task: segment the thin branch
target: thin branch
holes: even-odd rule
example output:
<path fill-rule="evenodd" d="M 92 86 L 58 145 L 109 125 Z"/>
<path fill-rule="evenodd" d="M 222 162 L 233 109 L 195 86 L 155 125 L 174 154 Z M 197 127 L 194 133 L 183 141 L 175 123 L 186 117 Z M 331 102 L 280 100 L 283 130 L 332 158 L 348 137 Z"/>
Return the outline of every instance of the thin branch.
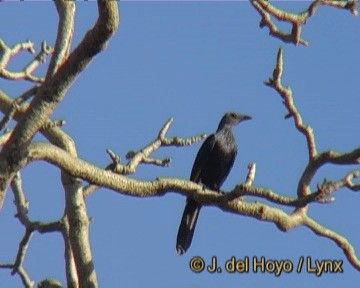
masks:
<path fill-rule="evenodd" d="M 329 198 L 327 198 L 328 196 L 342 188 L 346 187 L 350 190 L 356 192 L 360 190 L 360 185 L 357 185 L 352 182 L 352 179 L 360 177 L 360 170 L 356 170 L 349 173 L 342 179 L 340 179 L 336 181 L 332 181 L 325 179 L 324 179 L 322 183 L 317 185 L 318 191 L 314 194 L 316 194 L 315 198 L 318 202 L 329 203 L 334 201 L 335 199 L 333 197 Z"/>
<path fill-rule="evenodd" d="M 170 118 L 163 126 L 158 133 L 157 138 L 143 148 L 137 152 L 134 151 L 130 151 L 126 154 L 126 158 L 130 161 L 125 165 L 121 165 L 119 156 L 109 149 L 106 150 L 113 162 L 104 169 L 118 174 L 127 175 L 135 173 L 137 167 L 141 164 L 150 164 L 163 167 L 167 167 L 171 160 L 171 158 L 159 159 L 155 159 L 150 157 L 151 154 L 157 150 L 162 147 L 171 146 L 179 147 L 192 145 L 204 139 L 207 136 L 204 134 L 197 136 L 186 138 L 173 137 L 169 138 L 165 136 L 170 126 L 173 121 L 173 118 Z M 97 185 L 90 184 L 84 188 L 84 197 L 87 197 L 99 188 Z"/>
<path fill-rule="evenodd" d="M 251 186 L 253 183 L 255 179 L 256 169 L 256 163 L 250 163 L 248 166 L 248 171 L 245 184 L 247 186 Z"/>
<path fill-rule="evenodd" d="M 37 83 L 42 83 L 44 78 L 34 76 L 33 73 L 39 66 L 42 62 L 43 64 L 46 60 L 46 56 L 51 54 L 53 50 L 44 40 L 41 46 L 41 50 L 34 58 L 34 59 L 25 66 L 22 71 L 18 72 L 11 72 L 6 69 L 11 59 L 21 51 L 26 50 L 33 54 L 35 53 L 34 44 L 30 41 L 25 42 L 14 45 L 12 48 L 8 47 L 0 38 L 0 47 L 1 51 L 0 60 L 0 77 L 10 80 L 26 80 Z"/>
<path fill-rule="evenodd" d="M 259 26 L 262 28 L 266 26 L 269 28 L 269 34 L 274 37 L 279 39 L 286 43 L 292 43 L 296 45 L 299 43 L 305 46 L 308 46 L 308 42 L 303 39 L 300 37 L 301 33 L 298 33 L 302 30 L 299 24 L 293 24 L 293 28 L 291 33 L 287 33 L 277 28 L 277 27 L 271 19 L 270 15 L 272 15 L 270 13 L 266 11 L 260 3 L 264 1 L 252 0 L 250 0 L 250 2 L 253 6 L 258 12 L 261 16 L 262 18 Z M 269 6 L 264 6 L 267 7 Z"/>
<path fill-rule="evenodd" d="M 295 106 L 290 87 L 283 87 L 281 81 L 282 74 L 283 68 L 283 51 L 281 47 L 278 51 L 276 65 L 273 72 L 273 78 L 270 78 L 265 84 L 270 87 L 271 87 L 277 91 L 284 101 L 284 104 L 288 110 L 289 114 L 293 117 L 295 125 L 298 131 L 303 134 L 306 138 L 309 156 L 309 160 L 312 160 L 317 154 L 314 133 L 313 135 L 313 130 L 309 125 L 304 125 L 302 119 L 301 115 Z M 288 116 L 285 117 L 288 118 Z"/>
<path fill-rule="evenodd" d="M 35 284 L 35 282 L 31 280 L 25 269 L 23 267 L 19 267 L 18 271 L 17 272 L 20 277 L 25 288 L 33 288 Z"/>
<path fill-rule="evenodd" d="M 70 240 L 69 222 L 67 217 L 66 214 L 63 220 L 64 224 L 64 228 L 62 231 L 62 236 L 64 241 L 64 245 L 65 249 L 64 250 L 65 266 L 67 283 L 67 287 L 70 288 L 77 288 L 79 287 L 79 283 L 74 256 L 73 254 L 71 245 Z"/>
<path fill-rule="evenodd" d="M 62 230 L 63 226 L 62 220 L 52 222 L 48 222 L 32 221 L 27 216 L 29 208 L 29 204 L 27 200 L 23 191 L 22 182 L 20 172 L 18 172 L 13 179 L 11 185 L 14 195 L 14 203 L 16 207 L 17 211 L 16 216 L 19 220 L 26 228 L 30 230 L 30 232 L 36 231 L 40 233 L 58 232 Z"/>
<path fill-rule="evenodd" d="M 354 184 L 352 180 L 356 178 L 360 178 L 360 171 L 358 170 L 356 171 L 350 172 L 345 178 L 343 181 L 345 186 L 351 190 L 354 191 L 360 191 L 360 184 Z"/>
<path fill-rule="evenodd" d="M 25 269 L 23 267 L 19 267 L 16 272 L 16 274 L 18 274 L 25 288 L 33 288 L 35 284 L 35 282 L 31 280 Z M 14 264 L 7 263 L 5 264 L 1 264 L 0 262 L 0 268 L 7 269 L 11 269 L 11 271 L 14 267 Z"/>
<path fill-rule="evenodd" d="M 27 228 L 24 236 L 20 242 L 18 251 L 14 264 L 11 274 L 12 275 L 13 275 L 18 272 L 19 268 L 22 267 L 25 257 L 29 243 L 33 234 L 33 230 Z"/>
<path fill-rule="evenodd" d="M 304 221 L 303 225 L 309 228 L 310 229 L 316 234 L 323 237 L 327 238 L 332 241 L 336 243 L 339 248 L 343 250 L 343 252 L 346 256 L 351 265 L 360 271 L 360 260 L 357 258 L 355 249 L 353 247 L 346 238 L 335 232 L 321 225 L 309 217 L 307 215 L 305 218 L 304 216 Z"/>
<path fill-rule="evenodd" d="M 269 28 L 269 34 L 274 37 L 279 39 L 286 43 L 301 44 L 308 47 L 308 42 L 301 38 L 301 26 L 306 24 L 309 17 L 313 16 L 320 6 L 330 6 L 350 11 L 354 16 L 358 16 L 357 6 L 358 0 L 352 1 L 317 0 L 313 1 L 305 11 L 298 13 L 292 13 L 275 7 L 266 0 L 250 0 L 250 2 L 260 15 L 261 16 L 260 27 L 262 28 L 266 26 Z M 291 32 L 285 32 L 278 29 L 276 25 L 272 20 L 271 17 L 275 18 L 279 21 L 288 22 L 292 27 Z"/>
<path fill-rule="evenodd" d="M 319 1 L 314 1 L 314 6 L 310 5 L 309 9 L 308 10 L 310 15 L 308 16 L 313 16 L 315 12 L 315 11 L 320 5 L 324 5 L 338 8 L 340 9 L 349 10 L 352 15 L 357 16 L 358 16 L 357 5 L 359 1 L 357 0 L 348 0 L 344 1 L 332 0 L 317 0 Z M 319 2 L 320 4 L 319 6 L 316 2 Z"/>
<path fill-rule="evenodd" d="M 25 233 L 22 239 L 19 244 L 19 248 L 14 262 L 11 266 L 11 274 L 13 275 L 17 273 L 20 276 L 25 287 L 34 287 L 34 282 L 30 280 L 30 279 L 23 267 L 23 264 L 30 241 L 34 231 L 38 231 L 40 233 L 45 233 L 62 231 L 63 227 L 63 224 L 61 220 L 53 222 L 48 223 L 44 223 L 39 221 L 31 221 L 27 216 L 29 205 L 24 194 L 23 190 L 21 177 L 19 171 L 13 179 L 11 185 L 14 195 L 15 200 L 14 201 L 17 211 L 16 216 L 19 220 L 25 227 Z"/>
<path fill-rule="evenodd" d="M 41 129 L 44 130 L 53 129 L 51 128 L 57 127 L 61 127 L 65 125 L 66 123 L 66 121 L 64 120 L 56 120 L 52 121 L 47 121 Z"/>
<path fill-rule="evenodd" d="M 33 86 L 33 87 L 26 91 L 13 101 L 12 104 L 11 110 L 6 114 L 0 122 L 0 131 L 3 131 L 11 120 L 12 120 L 15 114 L 16 113 L 21 110 L 20 107 L 20 106 L 36 93 L 38 86 Z"/>
<path fill-rule="evenodd" d="M 170 162 L 169 158 L 162 160 L 154 160 L 148 157 L 161 147 L 170 146 L 180 147 L 183 146 L 189 146 L 202 140 L 207 136 L 204 134 L 198 136 L 190 137 L 185 139 L 177 137 L 173 137 L 167 138 L 166 134 L 170 126 L 173 121 L 173 118 L 170 118 L 159 131 L 157 139 L 156 139 L 139 151 L 137 152 L 131 151 L 128 153 L 126 158 L 130 160 L 125 166 L 120 164 L 115 167 L 114 172 L 124 175 L 133 174 L 138 166 L 143 163 L 149 164 L 153 164 L 161 166 L 166 166 L 166 163 Z"/>
<path fill-rule="evenodd" d="M 349 153 L 341 153 L 330 150 L 320 154 L 316 151 L 315 138 L 312 128 L 310 126 L 303 124 L 301 115 L 295 106 L 290 87 L 283 87 L 281 81 L 283 69 L 283 53 L 282 48 L 280 48 L 277 55 L 277 59 L 273 74 L 273 78 L 270 78 L 265 84 L 275 89 L 282 98 L 289 114 L 284 117 L 286 118 L 293 117 L 297 130 L 305 136 L 307 141 L 307 148 L 309 157 L 309 161 L 299 181 L 297 191 L 299 202 L 303 202 L 304 207 L 309 203 L 314 201 L 320 203 L 329 203 L 333 201 L 331 198 L 325 199 L 331 192 L 329 188 L 321 190 L 321 186 L 319 186 L 319 190 L 315 193 L 311 193 L 310 186 L 312 180 L 319 168 L 326 164 L 336 164 L 340 165 L 359 164 L 360 160 L 359 155 L 360 148 L 356 149 Z M 333 191 L 337 190 L 337 187 L 332 187 Z"/>

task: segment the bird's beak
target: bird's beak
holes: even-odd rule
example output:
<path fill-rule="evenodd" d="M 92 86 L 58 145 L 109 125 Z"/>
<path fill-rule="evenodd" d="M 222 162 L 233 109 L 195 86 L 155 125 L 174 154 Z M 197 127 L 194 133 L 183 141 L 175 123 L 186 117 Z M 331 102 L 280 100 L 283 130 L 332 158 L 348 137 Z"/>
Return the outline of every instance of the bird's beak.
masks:
<path fill-rule="evenodd" d="M 252 118 L 252 117 L 245 115 L 243 115 L 241 121 L 251 120 Z"/>

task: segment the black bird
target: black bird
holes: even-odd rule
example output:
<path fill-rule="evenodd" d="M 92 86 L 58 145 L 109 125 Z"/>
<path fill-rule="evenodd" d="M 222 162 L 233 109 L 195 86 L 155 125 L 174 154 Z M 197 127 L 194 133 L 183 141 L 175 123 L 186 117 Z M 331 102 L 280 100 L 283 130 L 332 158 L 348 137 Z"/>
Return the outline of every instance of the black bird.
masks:
<path fill-rule="evenodd" d="M 251 119 L 250 116 L 243 115 L 232 112 L 224 114 L 220 122 L 216 133 L 208 136 L 199 150 L 194 162 L 191 173 L 190 180 L 194 182 L 203 184 L 206 188 L 218 191 L 230 172 L 237 154 L 237 146 L 232 131 L 232 127 L 243 121 Z M 178 254 L 181 255 L 190 247 L 201 206 L 194 200 L 188 197 L 186 201 L 186 204 L 178 231 L 176 249 Z"/>

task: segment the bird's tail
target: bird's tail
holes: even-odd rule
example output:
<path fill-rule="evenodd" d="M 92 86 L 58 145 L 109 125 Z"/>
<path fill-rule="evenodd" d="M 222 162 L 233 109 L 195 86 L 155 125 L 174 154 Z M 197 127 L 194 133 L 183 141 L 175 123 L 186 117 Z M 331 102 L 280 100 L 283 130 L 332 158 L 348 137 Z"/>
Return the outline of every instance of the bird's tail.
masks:
<path fill-rule="evenodd" d="M 188 198 L 186 204 L 181 221 L 178 231 L 176 249 L 178 254 L 181 255 L 185 253 L 191 244 L 195 228 L 201 206 L 197 202 L 193 200 Z"/>

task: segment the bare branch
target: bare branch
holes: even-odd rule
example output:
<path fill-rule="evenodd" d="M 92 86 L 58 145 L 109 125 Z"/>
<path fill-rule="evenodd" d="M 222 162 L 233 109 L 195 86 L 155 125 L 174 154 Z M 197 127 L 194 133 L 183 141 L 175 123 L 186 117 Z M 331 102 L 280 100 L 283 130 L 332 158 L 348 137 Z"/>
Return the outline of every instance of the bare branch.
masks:
<path fill-rule="evenodd" d="M 43 78 L 34 76 L 33 73 L 38 67 L 42 63 L 46 62 L 46 56 L 52 53 L 52 48 L 44 41 L 41 46 L 41 50 L 30 63 L 27 64 L 22 71 L 18 72 L 11 72 L 6 69 L 12 57 L 13 57 L 21 51 L 26 50 L 33 54 L 35 53 L 34 47 L 33 43 L 29 41 L 17 44 L 10 48 L 0 39 L 0 47 L 1 51 L 0 60 L 0 77 L 10 80 L 27 80 L 32 82 L 39 83 L 43 82 Z"/>
<path fill-rule="evenodd" d="M 353 247 L 346 238 L 331 230 L 319 224 L 308 216 L 306 216 L 305 218 L 304 216 L 304 221 L 303 225 L 304 225 L 310 229 L 316 234 L 323 237 L 327 238 L 335 242 L 339 248 L 341 248 L 346 256 L 351 265 L 360 271 L 360 260 L 357 258 L 355 250 Z"/>
<path fill-rule="evenodd" d="M 44 130 L 53 129 L 51 128 L 57 127 L 61 127 L 65 125 L 66 123 L 66 121 L 64 120 L 56 120 L 52 121 L 47 121 L 41 129 Z"/>
<path fill-rule="evenodd" d="M 121 158 L 111 150 L 110 149 L 106 149 L 106 151 L 112 160 L 114 165 L 115 165 L 115 166 L 121 162 Z"/>
<path fill-rule="evenodd" d="M 306 138 L 308 150 L 309 158 L 310 160 L 314 158 L 317 154 L 315 142 L 315 138 L 313 133 L 313 129 L 309 126 L 303 124 L 301 115 L 295 106 L 293 99 L 292 94 L 290 87 L 283 87 L 281 81 L 282 74 L 283 68 L 283 52 L 282 48 L 280 48 L 277 55 L 277 62 L 273 72 L 273 78 L 270 78 L 265 84 L 270 87 L 271 87 L 277 91 L 284 101 L 284 104 L 288 110 L 289 114 L 293 117 L 295 125 L 298 131 L 302 133 Z"/>
<path fill-rule="evenodd" d="M 162 140 L 165 139 L 165 136 L 169 128 L 173 121 L 173 120 L 172 116 L 164 125 L 159 132 L 158 137 L 158 139 Z"/>
<path fill-rule="evenodd" d="M 57 70 L 64 62 L 68 56 L 69 52 L 74 29 L 75 5 L 73 2 L 64 0 L 56 0 L 54 2 L 59 16 L 59 20 L 57 32 L 57 36 L 54 48 L 54 52 L 50 62 L 46 77 L 46 81 L 49 81 L 50 77 L 52 77 Z"/>
<path fill-rule="evenodd" d="M 166 167 L 170 164 L 171 158 L 166 158 L 161 160 L 152 158 L 151 159 L 150 155 L 161 147 L 168 146 L 176 146 L 174 147 L 188 146 L 193 144 L 204 139 L 207 136 L 204 134 L 184 139 L 177 137 L 167 138 L 166 135 L 171 123 L 173 122 L 173 118 L 170 118 L 164 125 L 160 130 L 156 139 L 137 152 L 133 151 L 129 151 L 126 155 L 126 158 L 130 161 L 125 165 L 120 165 L 120 156 L 116 155 L 114 152 L 109 149 L 106 150 L 113 162 L 106 167 L 105 170 L 108 170 L 118 174 L 127 175 L 135 173 L 137 167 L 141 164 L 149 164 Z M 87 197 L 100 187 L 96 185 L 90 184 L 84 188 L 84 197 Z"/>
<path fill-rule="evenodd" d="M 349 153 L 341 153 L 333 151 L 326 151 L 320 154 L 316 152 L 315 137 L 311 127 L 303 124 L 301 115 L 294 104 L 290 87 L 283 87 L 281 81 L 283 66 L 283 61 L 282 48 L 280 48 L 277 55 L 277 61 L 273 73 L 273 78 L 270 78 L 265 84 L 275 89 L 284 101 L 284 104 L 288 110 L 288 114 L 285 118 L 293 117 L 295 124 L 298 131 L 305 135 L 307 142 L 307 146 L 309 157 L 309 162 L 302 175 L 298 184 L 297 194 L 300 199 L 297 203 L 302 203 L 304 206 L 310 202 L 329 203 L 333 201 L 333 198 L 325 199 L 325 198 L 334 191 L 339 189 L 341 187 L 327 185 L 326 190 L 324 186 L 320 186 L 317 192 L 312 194 L 309 187 L 313 178 L 320 167 L 328 163 L 341 165 L 356 164 L 360 163 L 359 153 L 360 148 L 356 149 Z"/>
<path fill-rule="evenodd" d="M 21 266 L 17 269 L 17 273 L 21 279 L 22 282 L 25 288 L 33 288 L 35 284 L 35 282 L 31 280 L 25 269 Z M 8 263 L 4 264 L 0 264 L 0 268 L 7 269 L 12 269 L 14 268 L 14 264 L 11 264 Z"/>
<path fill-rule="evenodd" d="M 11 182 L 11 187 L 13 191 L 15 200 L 14 201 L 17 211 L 16 216 L 23 225 L 32 232 L 33 231 L 37 231 L 40 233 L 56 232 L 61 231 L 63 225 L 61 220 L 53 222 L 48 222 L 32 221 L 28 218 L 27 214 L 29 209 L 29 204 L 26 199 L 25 195 L 23 191 L 22 182 L 20 172 L 18 172 L 13 179 L 12 184 Z"/>
<path fill-rule="evenodd" d="M 160 166 L 167 166 L 171 159 L 168 158 L 161 160 L 149 158 L 150 155 L 161 147 L 166 146 L 173 146 L 177 147 L 184 146 L 188 146 L 193 144 L 204 139 L 207 136 L 204 134 L 184 139 L 183 138 L 175 137 L 167 138 L 166 134 L 173 120 L 174 119 L 170 118 L 161 129 L 158 134 L 157 138 L 138 152 L 131 151 L 127 153 L 126 158 L 130 161 L 125 165 L 117 165 L 114 172 L 125 175 L 132 174 L 134 173 L 136 169 L 141 163 L 152 164 Z"/>
<path fill-rule="evenodd" d="M 23 284 L 25 288 L 33 288 L 35 284 L 35 282 L 31 280 L 25 269 L 23 267 L 19 267 L 18 272 L 17 272 L 21 278 Z"/>
<path fill-rule="evenodd" d="M 360 171 L 358 170 L 356 171 L 350 172 L 345 178 L 343 181 L 346 187 L 353 191 L 360 191 L 360 184 L 355 184 L 351 181 L 355 178 L 360 178 Z"/>
<path fill-rule="evenodd" d="M 75 266 L 79 283 L 79 287 L 97 287 L 97 277 L 93 261 L 92 256 L 89 238 L 89 219 L 84 201 L 83 193 L 80 179 L 73 177 L 67 176 L 63 170 L 62 172 L 62 182 L 65 189 L 65 194 L 66 206 L 65 211 L 69 224 L 69 230 L 68 234 L 73 258 L 75 261 Z"/>
<path fill-rule="evenodd" d="M 34 287 L 34 282 L 30 280 L 30 279 L 23 267 L 23 264 L 26 254 L 29 243 L 34 231 L 37 231 L 41 233 L 45 233 L 57 231 L 62 231 L 62 221 L 51 222 L 51 223 L 34 222 L 29 219 L 27 215 L 29 207 L 28 203 L 26 199 L 23 191 L 21 178 L 20 173 L 17 173 L 13 179 L 11 186 L 14 193 L 15 203 L 17 209 L 17 213 L 16 215 L 20 221 L 25 227 L 25 233 L 22 239 L 19 244 L 19 248 L 15 260 L 14 264 L 11 265 L 12 272 L 10 273 L 13 275 L 17 273 L 20 276 L 25 287 Z"/>
<path fill-rule="evenodd" d="M 312 180 L 316 173 L 323 165 L 328 164 L 347 165 L 356 164 L 360 164 L 360 147 L 350 152 L 346 153 L 340 153 L 335 151 L 329 150 L 317 155 L 316 157 L 309 162 L 304 171 L 300 179 L 298 186 L 298 195 L 304 196 L 310 193 L 309 186 Z"/>
<path fill-rule="evenodd" d="M 93 57 L 104 49 L 111 36 L 115 33 L 119 23 L 118 8 L 116 1 L 107 1 L 99 0 L 98 5 L 99 17 L 94 27 L 86 34 L 84 38 L 74 51 L 69 56 L 53 76 L 40 87 L 36 95 L 30 104 L 26 116 L 19 120 L 15 128 L 12 135 L 0 153 L 0 173 L 2 176 L 0 180 L 0 210 L 5 197 L 6 189 L 17 170 L 18 164 L 24 159 L 20 159 L 18 151 L 29 143 L 32 139 L 37 131 L 41 129 L 51 114 L 64 97 L 68 89 L 79 73 L 81 73 L 93 58 Z M 12 159 L 11 163 L 7 160 Z"/>
<path fill-rule="evenodd" d="M 250 0 L 250 2 L 257 11 L 258 11 L 262 18 L 260 22 L 260 27 L 262 28 L 266 26 L 269 28 L 269 34 L 274 37 L 282 40 L 283 42 L 288 43 L 292 43 L 297 45 L 299 43 L 305 46 L 308 46 L 308 42 L 301 38 L 299 33 L 300 29 L 300 25 L 298 24 L 293 24 L 293 26 L 292 33 L 287 33 L 278 29 L 276 25 L 272 21 L 270 16 L 271 14 L 264 9 L 263 5 L 260 4 L 260 1 L 256 0 Z M 269 6 L 264 6 L 267 7 Z"/>
<path fill-rule="evenodd" d="M 19 247 L 15 262 L 11 274 L 13 275 L 18 272 L 19 269 L 22 265 L 25 258 L 26 252 L 31 238 L 33 234 L 33 231 L 30 229 L 26 229 L 25 235 L 24 236 L 21 241 L 19 245 Z"/>
<path fill-rule="evenodd" d="M 38 88 L 38 86 L 34 86 L 22 94 L 16 99 L 12 102 L 12 106 L 10 111 L 4 116 L 0 123 L 0 131 L 1 131 L 6 128 L 6 127 L 10 121 L 14 117 L 15 113 L 21 111 L 20 106 L 31 97 L 35 94 Z"/>
<path fill-rule="evenodd" d="M 358 16 L 357 5 L 358 0 L 350 1 L 319 0 L 313 1 L 309 7 L 305 11 L 298 13 L 292 13 L 277 8 L 271 4 L 266 0 L 250 0 L 250 2 L 261 16 L 260 27 L 262 28 L 266 26 L 269 28 L 269 34 L 281 40 L 286 43 L 301 44 L 308 47 L 308 42 L 301 38 L 301 27 L 306 24 L 309 17 L 313 16 L 319 7 L 325 5 L 335 7 L 342 9 L 349 10 L 354 16 Z M 279 30 L 274 22 L 272 21 L 271 16 L 277 19 L 276 20 L 290 23 L 292 27 L 291 32 L 286 32 Z"/>
<path fill-rule="evenodd" d="M 248 173 L 246 179 L 245 185 L 247 186 L 251 186 L 254 181 L 256 172 L 256 163 L 250 163 L 248 166 Z"/>
<path fill-rule="evenodd" d="M 326 179 L 324 179 L 322 183 L 317 185 L 318 191 L 315 193 L 316 195 L 315 199 L 320 202 L 326 203 L 333 202 L 335 198 L 327 198 L 329 195 L 335 192 L 344 187 L 346 187 L 350 190 L 355 192 L 360 190 L 360 185 L 357 185 L 352 182 L 352 179 L 360 177 L 360 170 L 356 170 L 349 173 L 342 179 L 335 181 L 330 181 Z"/>
<path fill-rule="evenodd" d="M 79 282 L 77 273 L 76 269 L 76 265 L 70 241 L 69 221 L 66 215 L 63 220 L 64 222 L 64 229 L 62 230 L 62 234 L 64 242 L 65 251 L 64 252 L 65 262 L 65 266 L 67 283 L 67 287 L 70 288 L 78 288 L 79 286 Z"/>

